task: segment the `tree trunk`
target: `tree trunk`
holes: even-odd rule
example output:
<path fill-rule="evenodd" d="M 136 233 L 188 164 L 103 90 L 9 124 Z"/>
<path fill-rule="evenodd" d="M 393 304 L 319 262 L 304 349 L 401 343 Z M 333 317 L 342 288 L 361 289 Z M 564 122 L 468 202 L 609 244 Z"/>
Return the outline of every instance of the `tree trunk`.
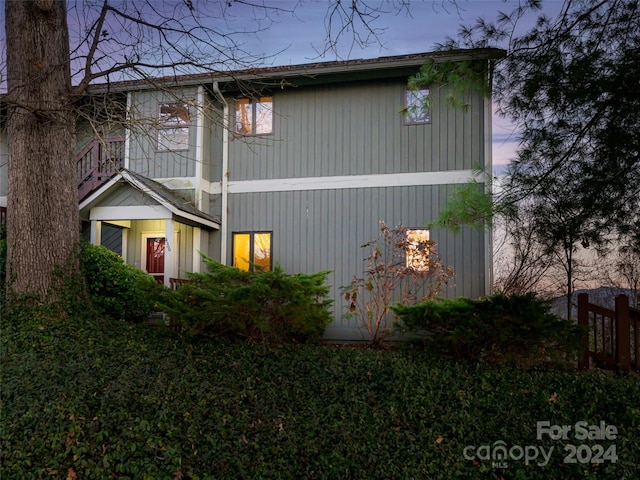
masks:
<path fill-rule="evenodd" d="M 8 174 L 7 249 L 7 282 L 9 295 L 34 295 L 37 299 L 47 302 L 55 301 L 60 289 L 55 288 L 56 268 L 77 270 L 76 250 L 79 243 L 79 219 L 74 155 L 75 141 L 75 125 L 72 109 L 69 40 L 66 17 L 66 2 L 58 0 L 7 0 L 5 10 L 7 45 L 8 122 L 7 126 L 9 155 Z"/>

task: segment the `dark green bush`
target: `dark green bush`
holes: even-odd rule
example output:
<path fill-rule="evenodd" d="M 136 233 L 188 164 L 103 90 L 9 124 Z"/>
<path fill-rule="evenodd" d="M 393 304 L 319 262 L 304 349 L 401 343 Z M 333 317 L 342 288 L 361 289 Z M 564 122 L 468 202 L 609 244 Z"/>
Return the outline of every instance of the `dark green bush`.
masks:
<path fill-rule="evenodd" d="M 443 299 L 427 301 L 414 306 L 397 306 L 393 308 L 400 320 L 398 327 L 403 333 L 411 333 L 420 337 L 428 348 L 438 354 L 473 360 L 482 357 L 491 361 L 536 361 L 557 360 L 567 356 L 574 359 L 580 347 L 581 331 L 575 324 L 559 318 L 550 312 L 550 303 L 532 294 L 508 296 L 497 294 L 487 298 L 476 300 L 461 298 L 454 300 Z"/>
<path fill-rule="evenodd" d="M 173 324 L 178 325 L 193 334 L 205 334 L 217 336 L 235 336 L 278 343 L 287 342 L 308 342 L 320 339 L 332 318 L 329 307 L 333 301 L 325 299 L 330 289 L 325 282 L 329 271 L 309 275 L 303 274 L 287 275 L 277 264 L 272 271 L 248 272 L 224 265 L 204 257 L 210 272 L 191 275 L 192 283 L 184 284 L 175 291 L 166 291 L 160 303 L 162 310 L 169 315 Z"/>
<path fill-rule="evenodd" d="M 155 286 L 155 280 L 149 275 L 142 271 L 124 263 L 122 258 L 105 247 L 84 243 L 82 246 L 81 263 L 88 291 L 93 305 L 101 315 L 111 319 L 138 322 L 147 319 L 153 308 L 155 302 L 154 295 L 150 294 Z"/>

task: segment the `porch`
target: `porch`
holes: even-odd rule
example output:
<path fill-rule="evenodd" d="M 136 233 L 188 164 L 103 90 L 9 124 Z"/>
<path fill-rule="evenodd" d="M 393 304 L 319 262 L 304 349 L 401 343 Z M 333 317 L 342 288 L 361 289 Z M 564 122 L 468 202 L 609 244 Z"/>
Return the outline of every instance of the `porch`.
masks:
<path fill-rule="evenodd" d="M 153 275 L 158 282 L 170 287 L 172 278 L 185 278 L 187 272 L 197 272 L 201 270 L 200 252 L 208 253 L 209 234 L 219 228 L 219 222 L 209 215 L 196 209 L 188 202 L 160 184 L 140 175 L 123 169 L 80 203 L 80 215 L 85 224 L 85 236 L 92 244 L 101 244 L 121 255 L 126 262 Z"/>

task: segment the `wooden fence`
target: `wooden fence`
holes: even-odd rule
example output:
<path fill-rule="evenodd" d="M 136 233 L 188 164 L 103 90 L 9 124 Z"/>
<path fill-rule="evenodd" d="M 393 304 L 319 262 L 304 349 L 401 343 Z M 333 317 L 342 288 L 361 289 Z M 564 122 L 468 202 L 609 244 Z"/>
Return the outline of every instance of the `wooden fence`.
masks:
<path fill-rule="evenodd" d="M 583 326 L 588 330 L 584 338 L 584 353 L 577 363 L 580 369 L 589 369 L 592 362 L 597 366 L 603 368 L 611 368 L 619 370 L 632 370 L 640 371 L 640 310 L 629 307 L 629 298 L 625 295 L 618 295 L 615 300 L 615 311 L 588 302 L 588 294 L 582 292 L 578 297 L 578 324 Z"/>

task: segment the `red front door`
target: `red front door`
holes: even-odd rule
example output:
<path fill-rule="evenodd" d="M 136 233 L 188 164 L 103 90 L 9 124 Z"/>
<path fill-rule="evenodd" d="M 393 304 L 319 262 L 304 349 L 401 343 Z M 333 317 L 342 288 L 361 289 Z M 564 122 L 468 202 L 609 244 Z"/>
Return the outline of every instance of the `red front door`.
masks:
<path fill-rule="evenodd" d="M 155 278 L 158 283 L 164 283 L 164 269 L 165 247 L 165 238 L 148 238 L 146 246 L 146 271 Z"/>

